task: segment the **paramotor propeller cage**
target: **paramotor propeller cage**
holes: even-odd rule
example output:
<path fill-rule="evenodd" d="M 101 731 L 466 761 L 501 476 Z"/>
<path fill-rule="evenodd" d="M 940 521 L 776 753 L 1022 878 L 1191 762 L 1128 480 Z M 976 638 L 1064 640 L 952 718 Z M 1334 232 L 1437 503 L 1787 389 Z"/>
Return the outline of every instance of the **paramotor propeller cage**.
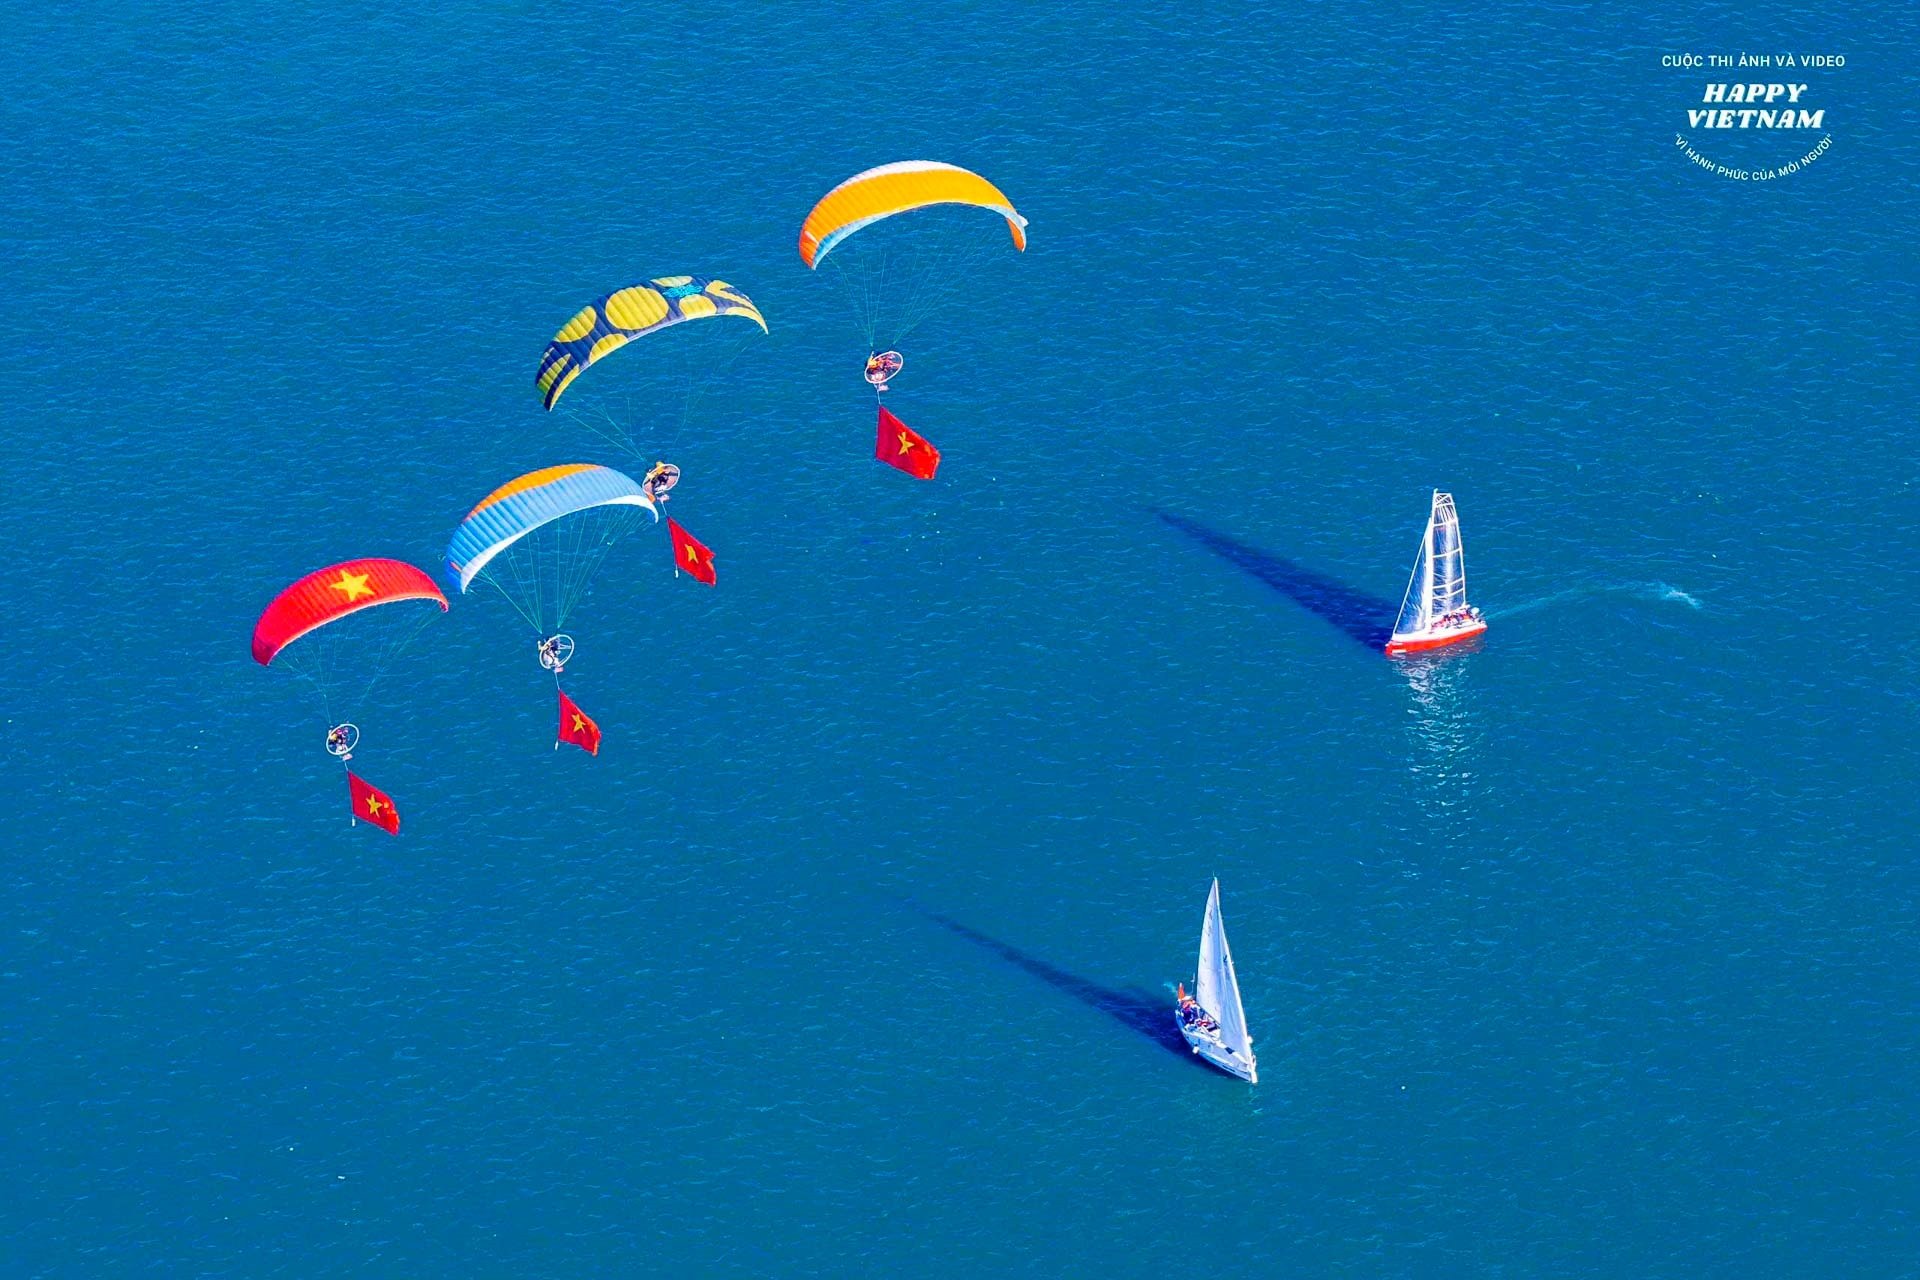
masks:
<path fill-rule="evenodd" d="M 564 670 L 565 663 L 570 660 L 575 650 L 575 643 L 571 636 L 564 633 L 559 633 L 537 642 L 538 659 L 542 667 L 558 675 Z"/>
<path fill-rule="evenodd" d="M 330 727 L 324 740 L 327 753 L 343 762 L 351 760 L 353 750 L 357 747 L 360 737 L 360 732 L 356 726 L 349 721 Z"/>
<path fill-rule="evenodd" d="M 864 379 L 874 387 L 877 393 L 887 391 L 889 380 L 899 374 L 904 366 L 904 358 L 896 351 L 890 350 L 870 355 L 865 367 Z"/>

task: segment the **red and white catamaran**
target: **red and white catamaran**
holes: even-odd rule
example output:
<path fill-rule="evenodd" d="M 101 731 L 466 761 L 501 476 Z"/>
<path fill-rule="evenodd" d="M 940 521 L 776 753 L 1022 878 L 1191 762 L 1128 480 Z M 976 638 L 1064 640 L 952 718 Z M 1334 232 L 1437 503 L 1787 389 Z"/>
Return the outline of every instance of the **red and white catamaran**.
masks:
<path fill-rule="evenodd" d="M 1390 655 L 1415 653 L 1461 642 L 1484 632 L 1487 625 L 1479 610 L 1466 601 L 1464 557 L 1457 512 L 1451 494 L 1434 490 L 1430 515 L 1398 617 L 1384 652 Z"/>

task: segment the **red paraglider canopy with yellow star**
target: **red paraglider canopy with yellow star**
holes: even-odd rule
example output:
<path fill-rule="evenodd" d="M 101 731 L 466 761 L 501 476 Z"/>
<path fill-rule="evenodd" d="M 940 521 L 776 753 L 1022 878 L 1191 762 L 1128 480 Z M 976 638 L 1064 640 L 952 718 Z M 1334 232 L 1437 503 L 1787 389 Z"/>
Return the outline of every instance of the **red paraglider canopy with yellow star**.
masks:
<path fill-rule="evenodd" d="M 447 600 L 428 575 L 412 565 L 392 559 L 370 558 L 347 561 L 312 572 L 283 590 L 262 613 L 253 632 L 251 654 L 261 665 L 269 665 L 285 647 L 316 629 L 345 616 L 378 605 L 411 600 L 437 601 L 443 613 L 448 607 Z"/>

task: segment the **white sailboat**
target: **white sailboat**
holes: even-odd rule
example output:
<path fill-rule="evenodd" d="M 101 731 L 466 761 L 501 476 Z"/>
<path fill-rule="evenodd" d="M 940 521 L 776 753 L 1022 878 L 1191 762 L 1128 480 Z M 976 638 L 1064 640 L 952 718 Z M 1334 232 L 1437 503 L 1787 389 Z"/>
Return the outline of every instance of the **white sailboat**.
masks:
<path fill-rule="evenodd" d="M 1221 1069 L 1250 1083 L 1257 1083 L 1257 1067 L 1231 955 L 1221 916 L 1217 878 L 1211 888 L 1203 924 L 1194 994 L 1189 998 L 1182 987 L 1176 1008 L 1176 1023 L 1193 1052 Z"/>
<path fill-rule="evenodd" d="M 1487 625 L 1479 610 L 1467 604 L 1463 549 L 1457 512 L 1451 495 L 1435 489 L 1430 513 L 1402 605 L 1384 652 L 1391 654 L 1411 653 L 1457 643 L 1484 632 Z"/>

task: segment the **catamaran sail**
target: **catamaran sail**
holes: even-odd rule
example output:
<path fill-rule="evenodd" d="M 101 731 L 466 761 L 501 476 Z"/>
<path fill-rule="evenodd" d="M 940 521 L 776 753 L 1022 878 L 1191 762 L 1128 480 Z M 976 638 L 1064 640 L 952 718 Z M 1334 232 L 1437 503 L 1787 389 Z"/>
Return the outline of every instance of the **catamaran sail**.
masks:
<path fill-rule="evenodd" d="M 1430 515 L 1387 650 L 1390 654 L 1435 647 L 1461 640 L 1485 630 L 1485 621 L 1466 602 L 1464 555 L 1457 512 L 1451 494 L 1434 490 Z"/>
<path fill-rule="evenodd" d="M 1196 1053 L 1226 1071 L 1257 1084 L 1257 1067 L 1230 950 L 1224 930 L 1219 901 L 1219 883 L 1214 880 L 1203 921 L 1194 999 L 1202 1017 L 1187 1017 L 1183 1010 L 1175 1013 L 1183 1034 Z"/>

